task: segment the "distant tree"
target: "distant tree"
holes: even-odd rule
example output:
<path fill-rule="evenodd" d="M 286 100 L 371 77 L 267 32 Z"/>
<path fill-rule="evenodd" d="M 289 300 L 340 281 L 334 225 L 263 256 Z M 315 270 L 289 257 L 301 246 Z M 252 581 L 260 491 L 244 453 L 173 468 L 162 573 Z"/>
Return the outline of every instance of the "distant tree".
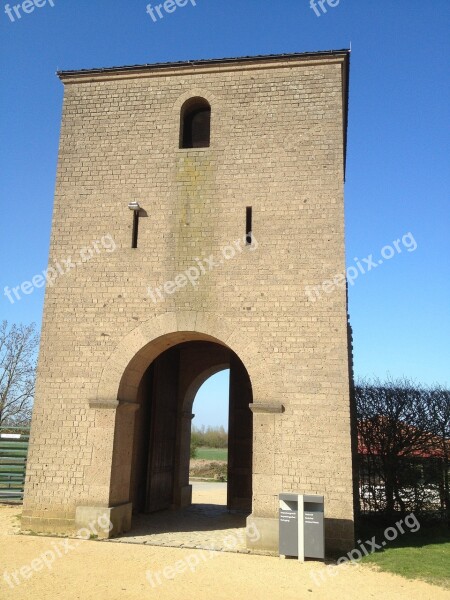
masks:
<path fill-rule="evenodd" d="M 198 447 L 223 448 L 227 448 L 228 444 L 228 435 L 223 426 L 218 426 L 214 427 L 210 426 L 206 427 L 205 426 L 199 427 L 193 426 L 192 429 L 191 439 L 196 443 Z"/>
<path fill-rule="evenodd" d="M 193 459 L 197 458 L 198 453 L 198 449 L 199 445 L 197 441 L 191 437 L 190 448 L 190 458 Z"/>
<path fill-rule="evenodd" d="M 31 419 L 32 405 L 34 396 L 38 340 L 35 324 L 28 325 L 16 324 L 8 325 L 8 321 L 3 321 L 0 327 L 0 426 L 29 426 Z"/>

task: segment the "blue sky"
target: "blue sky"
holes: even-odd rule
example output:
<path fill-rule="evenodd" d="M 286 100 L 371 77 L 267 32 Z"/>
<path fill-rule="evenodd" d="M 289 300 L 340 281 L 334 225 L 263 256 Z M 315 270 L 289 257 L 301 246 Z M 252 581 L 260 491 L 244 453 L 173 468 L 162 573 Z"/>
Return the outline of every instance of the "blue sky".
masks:
<path fill-rule="evenodd" d="M 197 0 L 154 22 L 146 10 L 146 0 L 54 0 L 31 12 L 12 21 L 5 12 L 5 1 L 0 2 L 0 140 L 0 193 L 2 201 L 0 248 L 0 317 L 13 322 L 41 322 L 44 290 L 37 290 L 13 304 L 2 294 L 5 286 L 13 287 L 43 270 L 47 262 L 63 88 L 55 74 L 56 70 L 217 57 L 338 49 L 352 46 L 346 201 L 347 265 L 355 265 L 354 258 L 380 257 L 381 249 L 410 232 L 418 246 L 413 252 L 406 249 L 360 277 L 350 287 L 350 315 L 354 327 L 355 375 L 406 375 L 425 383 L 439 382 L 449 384 L 450 288 L 448 129 L 450 105 L 448 75 L 450 3 L 446 0 L 376 0 L 343 0 L 318 18 L 307 0 Z M 202 389 L 195 408 L 198 424 L 224 423 L 227 374 L 220 374 Z"/>

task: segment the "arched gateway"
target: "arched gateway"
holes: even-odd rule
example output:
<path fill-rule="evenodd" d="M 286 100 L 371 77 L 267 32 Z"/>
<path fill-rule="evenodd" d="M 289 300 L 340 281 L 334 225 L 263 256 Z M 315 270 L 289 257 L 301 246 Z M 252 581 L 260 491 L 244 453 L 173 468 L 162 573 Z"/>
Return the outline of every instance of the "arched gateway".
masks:
<path fill-rule="evenodd" d="M 228 508 L 252 511 L 252 458 L 253 422 L 251 410 L 253 406 L 251 381 L 245 366 L 230 346 L 211 335 L 196 331 L 171 331 L 170 327 L 188 325 L 194 328 L 200 315 L 167 313 L 139 327 L 126 337 L 111 356 L 106 364 L 99 384 L 97 396 L 89 402 L 90 408 L 97 411 L 99 419 L 91 433 L 100 439 L 111 439 L 112 448 L 103 446 L 94 448 L 94 462 L 101 464 L 111 461 L 110 480 L 105 480 L 105 492 L 108 504 L 120 508 L 120 519 L 124 520 L 117 529 L 129 529 L 132 510 L 146 512 L 191 505 L 191 487 L 189 483 L 189 468 L 192 407 L 197 391 L 210 376 L 224 369 L 230 369 L 230 387 L 228 469 Z M 235 339 L 242 353 L 250 359 L 257 351 L 247 339 L 240 342 L 238 332 L 230 332 L 217 321 L 209 319 L 208 327 L 223 335 L 226 340 Z"/>
<path fill-rule="evenodd" d="M 353 543 L 352 417 L 345 274 L 343 199 L 349 53 L 345 51 L 61 72 L 65 93 L 50 258 L 22 524 L 33 531 L 71 532 L 107 516 L 114 526 L 99 533 L 108 537 L 133 527 L 133 514 L 190 505 L 189 452 L 193 398 L 202 383 L 213 373 L 230 368 L 228 507 L 246 510 L 260 534 L 253 548 L 278 551 L 278 493 L 291 492 L 325 495 L 327 551 L 348 549 Z M 62 272 L 61 261 L 74 267 Z M 196 108 L 188 116 L 184 107 Z"/>

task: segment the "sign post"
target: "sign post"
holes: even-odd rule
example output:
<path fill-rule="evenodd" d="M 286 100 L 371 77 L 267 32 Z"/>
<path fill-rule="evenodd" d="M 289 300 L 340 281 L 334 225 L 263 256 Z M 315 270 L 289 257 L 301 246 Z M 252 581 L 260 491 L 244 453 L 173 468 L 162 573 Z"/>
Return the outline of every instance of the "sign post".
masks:
<path fill-rule="evenodd" d="M 310 558 L 325 559 L 324 519 L 324 497 L 316 495 L 302 495 L 290 493 L 281 493 L 279 497 L 279 554 L 285 556 L 295 556 L 300 561 Z"/>

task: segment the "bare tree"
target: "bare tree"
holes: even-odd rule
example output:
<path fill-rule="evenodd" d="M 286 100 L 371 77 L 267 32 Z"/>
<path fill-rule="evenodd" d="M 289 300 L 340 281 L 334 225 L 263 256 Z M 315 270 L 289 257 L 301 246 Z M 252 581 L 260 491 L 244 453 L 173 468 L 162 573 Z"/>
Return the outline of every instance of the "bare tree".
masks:
<path fill-rule="evenodd" d="M 436 386 L 430 391 L 429 398 L 430 409 L 433 425 L 433 429 L 442 459 L 442 471 L 441 502 L 448 525 L 450 526 L 450 498 L 449 481 L 450 459 L 450 390 L 447 390 L 440 386 Z"/>
<path fill-rule="evenodd" d="M 36 361 L 38 342 L 35 323 L 27 326 L 14 324 L 9 326 L 7 321 L 3 321 L 0 327 L 0 426 L 26 426 L 30 424 L 35 383 Z"/>
<path fill-rule="evenodd" d="M 429 393 L 407 379 L 397 380 L 388 379 L 385 383 L 378 380 L 372 382 L 360 381 L 355 387 L 358 421 L 358 433 L 366 455 L 377 468 L 384 487 L 386 515 L 393 515 L 396 502 L 405 513 L 405 505 L 400 493 L 402 470 L 405 459 L 411 459 L 429 452 L 434 442 L 432 420 L 427 399 Z"/>

